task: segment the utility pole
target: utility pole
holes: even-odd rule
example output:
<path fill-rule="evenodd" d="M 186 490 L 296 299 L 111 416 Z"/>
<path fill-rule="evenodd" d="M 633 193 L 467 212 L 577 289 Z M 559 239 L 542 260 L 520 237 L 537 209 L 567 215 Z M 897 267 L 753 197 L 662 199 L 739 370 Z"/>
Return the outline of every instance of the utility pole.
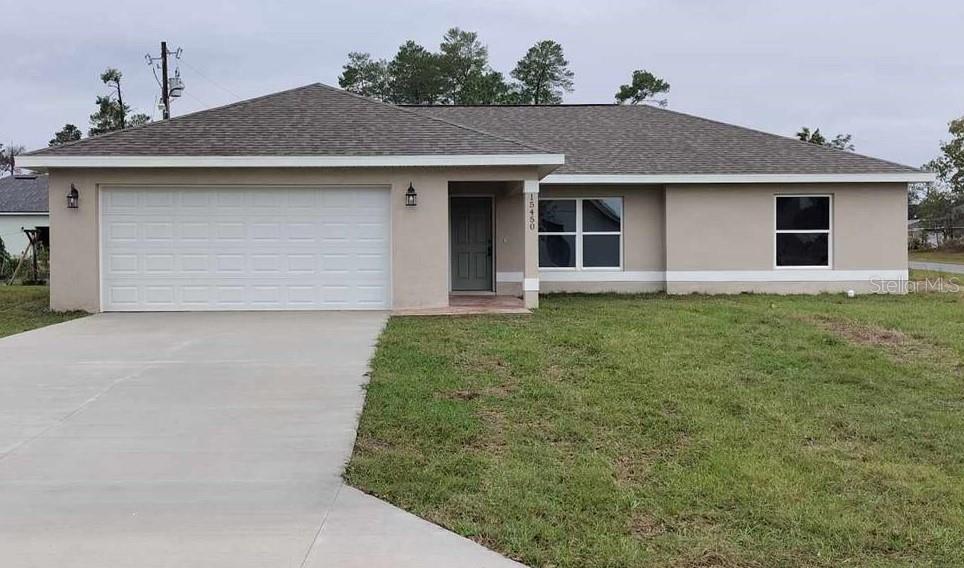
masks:
<path fill-rule="evenodd" d="M 160 54 L 162 70 L 162 93 L 163 115 L 163 119 L 170 119 L 170 97 L 168 75 L 168 54 L 166 41 L 161 41 L 161 52 Z"/>
<path fill-rule="evenodd" d="M 117 86 L 117 91 L 118 103 L 120 119 L 120 125 L 121 129 L 126 128 L 126 116 L 125 107 L 123 102 L 122 95 L 121 81 L 118 75 Z"/>
<path fill-rule="evenodd" d="M 169 55 L 173 55 L 176 60 L 180 60 L 182 49 L 178 48 L 169 52 L 166 41 L 160 41 L 160 55 L 156 57 L 149 53 L 145 55 L 145 60 L 150 67 L 161 90 L 160 104 L 158 105 L 162 112 L 162 119 L 169 119 L 171 115 L 171 99 L 182 96 L 184 89 L 184 84 L 180 77 L 179 68 L 176 63 L 172 78 L 169 72 Z M 157 76 L 157 69 L 161 70 L 161 78 Z"/>

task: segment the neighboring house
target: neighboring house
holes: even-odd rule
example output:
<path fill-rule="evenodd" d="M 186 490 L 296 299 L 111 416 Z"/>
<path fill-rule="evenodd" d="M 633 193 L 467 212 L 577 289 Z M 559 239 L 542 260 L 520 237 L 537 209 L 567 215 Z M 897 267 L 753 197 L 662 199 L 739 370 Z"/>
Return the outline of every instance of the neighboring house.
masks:
<path fill-rule="evenodd" d="M 907 183 L 933 179 L 917 169 L 653 107 L 604 105 L 467 107 L 397 107 L 316 84 L 19 156 L 19 165 L 49 170 L 52 207 L 51 305 L 56 309 L 106 310 L 373 309 L 447 306 L 451 292 L 515 294 L 535 307 L 540 292 L 667 291 L 671 293 L 872 291 L 874 279 L 907 278 Z M 65 195 L 76 189 L 79 207 L 68 208 Z"/>
<path fill-rule="evenodd" d="M 8 252 L 12 255 L 19 255 L 23 253 L 28 244 L 28 239 L 22 229 L 47 228 L 49 224 L 48 219 L 48 179 L 46 175 L 19 175 L 0 177 L 0 235 Z"/>

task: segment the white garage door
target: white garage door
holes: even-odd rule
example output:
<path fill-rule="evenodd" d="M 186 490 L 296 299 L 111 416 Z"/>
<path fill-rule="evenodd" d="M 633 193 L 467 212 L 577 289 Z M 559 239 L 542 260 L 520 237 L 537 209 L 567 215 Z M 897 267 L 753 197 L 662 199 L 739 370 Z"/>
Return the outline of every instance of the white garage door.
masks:
<path fill-rule="evenodd" d="M 150 188 L 107 188 L 102 191 L 101 212 L 102 272 L 102 308 L 107 311 L 352 309 L 384 309 L 390 307 L 390 208 L 388 188 L 371 187 L 289 188 L 218 188 L 154 187 Z"/>

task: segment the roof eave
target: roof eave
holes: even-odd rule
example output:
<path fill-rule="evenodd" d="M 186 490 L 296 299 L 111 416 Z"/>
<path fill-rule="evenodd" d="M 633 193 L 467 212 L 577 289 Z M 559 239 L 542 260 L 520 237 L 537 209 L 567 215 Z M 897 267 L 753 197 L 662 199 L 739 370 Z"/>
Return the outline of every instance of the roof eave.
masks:
<path fill-rule="evenodd" d="M 464 167 L 487 166 L 537 166 L 542 176 L 565 164 L 565 155 L 530 153 L 525 154 L 500 154 L 408 155 L 312 156 L 105 156 L 71 156 L 44 154 L 18 156 L 17 166 L 33 169 L 66 168 L 258 168 L 263 167 L 312 168 L 401 167 Z"/>
<path fill-rule="evenodd" d="M 575 184 L 594 184 L 609 185 L 632 184 L 732 184 L 793 183 L 923 183 L 936 181 L 936 175 L 930 172 L 908 171 L 904 172 L 802 174 L 630 174 L 555 174 L 544 177 L 541 183 L 566 185 Z"/>

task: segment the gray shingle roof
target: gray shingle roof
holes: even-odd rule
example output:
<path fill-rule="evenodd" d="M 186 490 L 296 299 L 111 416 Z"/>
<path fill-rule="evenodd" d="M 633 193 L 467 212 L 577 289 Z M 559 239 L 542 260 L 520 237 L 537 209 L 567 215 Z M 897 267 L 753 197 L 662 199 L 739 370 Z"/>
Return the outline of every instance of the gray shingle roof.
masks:
<path fill-rule="evenodd" d="M 399 107 L 375 101 L 319 83 L 39 151 L 30 155 L 63 156 L 284 156 L 512 155 L 565 153 L 567 163 L 554 174 L 649 175 L 676 174 L 862 174 L 919 172 L 914 168 L 848 152 L 834 150 L 788 138 L 645 105 L 471 106 L 425 106 Z"/>
<path fill-rule="evenodd" d="M 38 175 L 34 176 L 9 176 L 0 178 L 0 213 L 32 213 L 37 212 L 44 213 L 48 212 L 48 179 L 46 175 Z"/>
<path fill-rule="evenodd" d="M 410 107 L 418 113 L 464 124 L 485 131 L 538 145 L 566 156 L 566 165 L 556 170 L 553 174 L 840 174 L 917 172 L 914 168 L 849 152 L 830 149 L 797 140 L 645 105 L 561 105 L 557 106 L 434 106 Z"/>
<path fill-rule="evenodd" d="M 407 109 L 375 101 L 321 84 L 307 86 L 174 118 L 34 152 L 29 155 L 62 156 L 350 156 L 441 155 L 544 154 L 545 150 L 411 111 Z"/>

